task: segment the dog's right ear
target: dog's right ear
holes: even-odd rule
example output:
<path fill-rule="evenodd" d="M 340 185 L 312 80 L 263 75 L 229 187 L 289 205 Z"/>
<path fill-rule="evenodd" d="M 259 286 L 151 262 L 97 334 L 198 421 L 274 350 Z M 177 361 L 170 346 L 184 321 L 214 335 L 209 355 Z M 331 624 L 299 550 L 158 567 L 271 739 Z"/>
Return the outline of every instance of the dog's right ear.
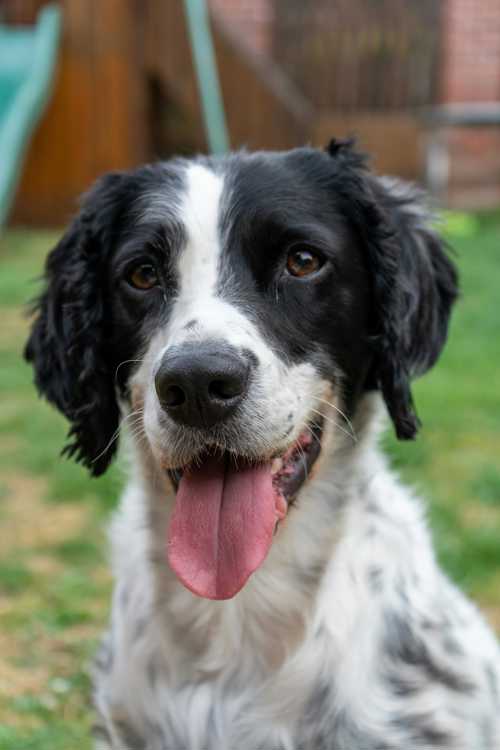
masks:
<path fill-rule="evenodd" d="M 112 441 L 119 424 L 119 412 L 115 390 L 113 368 L 106 350 L 106 321 L 104 264 L 111 249 L 119 217 L 123 209 L 123 192 L 124 174 L 114 173 L 101 178 L 84 199 L 81 211 L 47 259 L 45 271 L 46 288 L 33 307 L 36 316 L 25 351 L 25 358 L 33 364 L 36 384 L 40 393 L 66 416 L 70 423 L 68 442 L 62 452 L 82 463 L 96 476 L 104 472 L 116 451 L 117 441 Z"/>

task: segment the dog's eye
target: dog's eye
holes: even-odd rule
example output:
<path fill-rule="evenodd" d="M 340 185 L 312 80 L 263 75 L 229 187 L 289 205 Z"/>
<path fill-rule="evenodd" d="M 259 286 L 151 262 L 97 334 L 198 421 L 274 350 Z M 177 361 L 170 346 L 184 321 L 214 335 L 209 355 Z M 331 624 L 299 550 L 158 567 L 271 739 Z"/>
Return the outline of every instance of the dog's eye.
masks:
<path fill-rule="evenodd" d="M 149 290 L 158 285 L 159 281 L 158 272 L 154 265 L 147 263 L 142 263 L 132 269 L 127 278 L 130 285 L 139 290 Z"/>
<path fill-rule="evenodd" d="M 306 247 L 295 247 L 288 252 L 286 267 L 289 274 L 296 277 L 304 277 L 312 274 L 319 270 L 323 264 L 323 260 L 313 251 Z"/>

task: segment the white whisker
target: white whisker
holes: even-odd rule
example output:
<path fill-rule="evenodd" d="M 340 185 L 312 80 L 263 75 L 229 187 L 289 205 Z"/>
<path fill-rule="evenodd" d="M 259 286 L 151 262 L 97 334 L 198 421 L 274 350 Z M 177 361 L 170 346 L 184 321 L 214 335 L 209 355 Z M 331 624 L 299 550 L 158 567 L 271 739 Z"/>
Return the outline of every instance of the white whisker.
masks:
<path fill-rule="evenodd" d="M 105 447 L 92 461 L 93 464 L 98 461 L 110 448 L 117 439 L 120 433 L 122 427 L 128 419 L 133 418 L 131 417 L 137 418 L 143 414 L 142 409 L 137 409 L 139 410 L 134 411 L 127 415 L 123 418 L 115 431 Z"/>
<path fill-rule="evenodd" d="M 325 414 L 317 410 L 312 409 L 313 412 L 332 424 L 335 428 L 339 430 L 349 437 L 353 442 L 357 443 L 357 439 L 356 435 L 342 427 L 338 422 L 325 415 Z"/>
<path fill-rule="evenodd" d="M 354 438 L 355 436 L 355 431 L 351 421 L 347 416 L 337 405 L 322 398 L 316 397 L 318 396 L 313 396 L 314 399 L 329 406 L 339 413 L 343 418 L 346 422 L 350 429 Z"/>
<path fill-rule="evenodd" d="M 125 365 L 131 363 L 140 363 L 144 362 L 144 359 L 130 359 L 128 360 L 122 361 L 117 367 L 115 371 L 114 380 L 116 381 L 118 374 L 120 368 Z"/>

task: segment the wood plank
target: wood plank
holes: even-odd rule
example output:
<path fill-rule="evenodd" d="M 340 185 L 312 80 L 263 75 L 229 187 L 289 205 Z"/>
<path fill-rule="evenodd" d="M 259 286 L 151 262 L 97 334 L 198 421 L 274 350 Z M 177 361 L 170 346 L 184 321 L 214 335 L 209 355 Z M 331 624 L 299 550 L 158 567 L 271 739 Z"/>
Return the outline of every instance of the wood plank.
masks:
<path fill-rule="evenodd" d="M 63 0 L 64 18 L 62 44 L 52 100 L 32 142 L 10 222 L 46 225 L 64 223 L 76 208 L 79 195 L 86 190 L 97 176 L 109 170 L 127 168 L 148 158 L 144 76 L 142 61 L 142 40 L 139 25 L 141 8 L 132 0 Z"/>
<path fill-rule="evenodd" d="M 367 151 L 373 158 L 372 163 L 377 172 L 396 175 L 413 180 L 421 178 L 423 167 L 422 140 L 423 134 L 417 119 L 412 115 L 392 113 L 366 113 L 344 116 L 334 113 L 324 113 L 318 119 L 311 133 L 312 144 L 321 147 L 326 145 L 332 137 L 341 138 L 352 135 L 356 136 L 360 148 Z"/>

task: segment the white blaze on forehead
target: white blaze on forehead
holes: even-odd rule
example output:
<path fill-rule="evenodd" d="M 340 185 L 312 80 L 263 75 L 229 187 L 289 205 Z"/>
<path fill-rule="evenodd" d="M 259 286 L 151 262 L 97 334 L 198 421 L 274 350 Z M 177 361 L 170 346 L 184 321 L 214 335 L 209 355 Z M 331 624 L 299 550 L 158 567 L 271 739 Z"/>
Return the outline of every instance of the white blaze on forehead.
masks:
<path fill-rule="evenodd" d="M 179 209 L 186 239 L 185 244 L 181 251 L 177 266 L 178 280 L 177 298 L 172 310 L 163 343 L 166 348 L 176 345 L 181 345 L 188 340 L 219 339 L 239 348 L 250 348 L 264 365 L 273 359 L 273 355 L 244 312 L 226 299 L 220 289 L 222 242 L 220 227 L 221 196 L 224 186 L 224 177 L 216 174 L 202 164 L 191 164 L 187 169 L 185 177 L 186 187 Z M 195 326 L 187 326 L 192 321 L 197 321 Z"/>
<path fill-rule="evenodd" d="M 216 287 L 221 246 L 219 231 L 219 221 L 220 199 L 223 187 L 223 178 L 217 175 L 207 168 L 199 164 L 191 164 L 186 173 L 186 192 L 180 208 L 182 221 L 186 232 L 187 242 L 180 256 L 178 268 L 180 285 L 179 290 L 179 302 L 187 303 L 193 300 L 212 296 Z"/>
<path fill-rule="evenodd" d="M 247 322 L 236 308 L 224 300 L 218 288 L 221 276 L 221 256 L 220 215 L 221 197 L 224 185 L 224 177 L 216 174 L 202 164 L 191 164 L 185 174 L 186 188 L 180 207 L 180 218 L 183 223 L 186 241 L 179 258 L 177 269 L 179 280 L 177 298 L 169 320 L 166 343 L 167 347 L 180 344 L 191 338 L 214 337 L 242 345 L 241 328 Z M 196 321 L 195 330 L 186 330 L 186 325 L 192 320 Z"/>

